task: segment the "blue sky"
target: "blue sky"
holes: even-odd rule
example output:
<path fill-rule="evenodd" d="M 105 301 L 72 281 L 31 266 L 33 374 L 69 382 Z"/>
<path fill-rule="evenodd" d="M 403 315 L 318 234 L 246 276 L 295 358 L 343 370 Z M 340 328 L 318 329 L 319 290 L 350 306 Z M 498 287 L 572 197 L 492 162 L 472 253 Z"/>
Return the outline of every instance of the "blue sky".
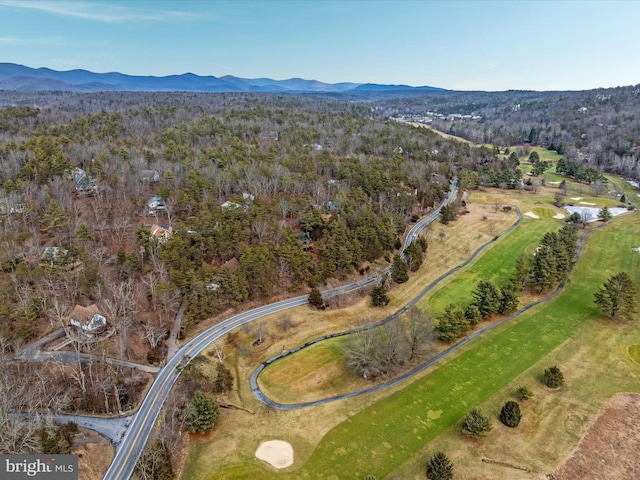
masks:
<path fill-rule="evenodd" d="M 299 77 L 331 83 L 346 82 L 424 85 L 463 90 L 505 90 L 509 89 L 572 90 L 640 84 L 640 1 L 432 1 L 422 0 L 368 1 L 364 0 L 212 1 L 60 1 L 0 0 L 0 61 L 63 70 L 80 68 L 98 72 L 117 71 L 133 75 L 166 75 L 190 72 L 201 75 L 286 78 Z"/>

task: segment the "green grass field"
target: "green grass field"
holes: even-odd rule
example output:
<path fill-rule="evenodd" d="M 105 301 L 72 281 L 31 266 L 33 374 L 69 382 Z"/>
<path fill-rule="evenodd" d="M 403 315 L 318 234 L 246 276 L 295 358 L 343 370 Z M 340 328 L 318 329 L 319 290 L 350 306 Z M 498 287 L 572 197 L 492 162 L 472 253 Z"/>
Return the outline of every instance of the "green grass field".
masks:
<path fill-rule="evenodd" d="M 452 303 L 463 308 L 470 304 L 473 299 L 471 293 L 476 287 L 479 281 L 484 280 L 493 282 L 498 288 L 509 280 L 515 271 L 515 261 L 518 256 L 525 254 L 529 255 L 533 253 L 541 238 L 546 232 L 558 230 L 563 224 L 561 220 L 550 218 L 532 220 L 525 218 L 522 223 L 513 231 L 500 240 L 476 261 L 450 280 L 445 282 L 419 303 L 421 305 L 427 304 L 430 312 L 435 317 L 443 313 L 447 305 Z"/>
<path fill-rule="evenodd" d="M 466 345 L 456 354 L 413 381 L 408 381 L 406 387 L 360 411 L 328 432 L 305 463 L 289 472 L 277 472 L 265 468 L 256 460 L 241 461 L 203 476 L 189 469 L 182 478 L 233 479 L 255 478 L 328 479 L 358 479 L 370 474 L 379 478 L 420 463 L 420 455 L 431 441 L 448 432 L 469 409 L 485 402 L 498 402 L 496 395 L 516 386 L 513 382 L 545 359 L 567 349 L 568 339 L 579 338 L 581 351 L 590 358 L 602 358 L 614 365 L 627 360 L 615 360 L 616 355 L 630 359 L 640 354 L 640 348 L 632 342 L 623 350 L 603 351 L 604 340 L 616 326 L 602 319 L 593 302 L 593 292 L 611 275 L 623 270 L 630 274 L 636 285 L 640 285 L 640 254 L 633 250 L 640 245 L 640 218 L 636 215 L 612 222 L 603 229 L 591 233 L 584 246 L 582 255 L 561 295 Z M 435 294 L 429 301 L 435 312 L 454 299 L 460 304 L 480 277 L 498 282 L 511 274 L 515 257 L 537 243 L 543 233 L 561 226 L 559 221 L 546 217 L 539 220 L 524 221 L 520 227 L 501 240 L 481 258 Z M 583 403 L 588 403 L 594 388 L 598 388 L 598 403 L 605 396 L 621 390 L 638 389 L 637 382 L 629 381 L 632 376 L 600 375 L 597 380 L 582 372 L 583 379 L 573 387 Z M 194 448 L 188 463 L 197 465 L 200 448 Z M 632 325 L 630 337 L 638 338 L 640 330 Z M 442 437 L 455 442 L 455 434 L 448 433 Z M 317 409 L 308 409 L 308 416 L 316 415 Z"/>

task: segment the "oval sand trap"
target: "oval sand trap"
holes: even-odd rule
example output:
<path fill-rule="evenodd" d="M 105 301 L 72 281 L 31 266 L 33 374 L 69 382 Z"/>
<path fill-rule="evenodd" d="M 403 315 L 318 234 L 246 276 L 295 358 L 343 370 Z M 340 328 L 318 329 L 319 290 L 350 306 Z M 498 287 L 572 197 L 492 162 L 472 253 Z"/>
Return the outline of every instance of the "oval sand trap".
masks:
<path fill-rule="evenodd" d="M 285 468 L 293 464 L 294 454 L 292 446 L 287 442 L 279 440 L 273 440 L 262 442 L 255 453 L 257 458 L 266 462 L 278 469 Z"/>

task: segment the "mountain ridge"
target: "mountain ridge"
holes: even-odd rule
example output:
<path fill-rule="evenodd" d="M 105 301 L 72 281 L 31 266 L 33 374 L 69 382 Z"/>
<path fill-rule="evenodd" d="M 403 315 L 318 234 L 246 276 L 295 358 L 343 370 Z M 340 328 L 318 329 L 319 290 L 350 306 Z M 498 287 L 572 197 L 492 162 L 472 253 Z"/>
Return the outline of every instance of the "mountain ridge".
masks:
<path fill-rule="evenodd" d="M 221 77 L 196 75 L 190 72 L 165 76 L 140 76 L 124 74 L 119 72 L 96 73 L 83 69 L 76 69 L 65 71 L 59 71 L 44 67 L 35 68 L 13 63 L 0 63 L 0 90 L 25 91 L 39 91 L 58 90 L 84 93 L 104 91 L 152 91 L 223 92 L 315 93 L 356 93 L 364 91 L 384 92 L 389 91 L 445 91 L 445 89 L 428 86 L 413 87 L 406 85 L 391 85 L 367 83 L 343 82 L 332 84 L 298 77 L 282 80 L 275 80 L 268 78 L 260 78 L 250 79 L 227 75 Z"/>

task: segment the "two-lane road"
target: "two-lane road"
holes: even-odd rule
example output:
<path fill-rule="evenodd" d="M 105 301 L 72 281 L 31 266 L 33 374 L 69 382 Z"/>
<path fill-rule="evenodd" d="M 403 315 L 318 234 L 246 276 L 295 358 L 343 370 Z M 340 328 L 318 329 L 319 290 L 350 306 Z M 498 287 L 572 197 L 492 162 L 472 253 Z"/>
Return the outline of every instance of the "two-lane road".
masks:
<path fill-rule="evenodd" d="M 134 416 L 120 444 L 116 449 L 116 453 L 112 463 L 105 476 L 105 480 L 125 480 L 131 477 L 136 463 L 147 441 L 161 409 L 173 386 L 185 365 L 214 341 L 235 329 L 262 317 L 284 310 L 308 303 L 308 296 L 304 295 L 274 303 L 235 315 L 227 319 L 203 332 L 178 349 L 174 356 L 168 359 L 167 364 L 161 369 L 137 412 Z M 328 298 L 375 284 L 379 281 L 379 273 L 350 284 L 324 291 L 323 297 Z M 405 247 L 415 239 L 421 230 L 438 217 L 439 209 L 415 224 L 410 230 L 405 241 Z M 441 206 L 450 203 L 455 195 L 457 183 L 454 179 L 451 189 Z"/>

